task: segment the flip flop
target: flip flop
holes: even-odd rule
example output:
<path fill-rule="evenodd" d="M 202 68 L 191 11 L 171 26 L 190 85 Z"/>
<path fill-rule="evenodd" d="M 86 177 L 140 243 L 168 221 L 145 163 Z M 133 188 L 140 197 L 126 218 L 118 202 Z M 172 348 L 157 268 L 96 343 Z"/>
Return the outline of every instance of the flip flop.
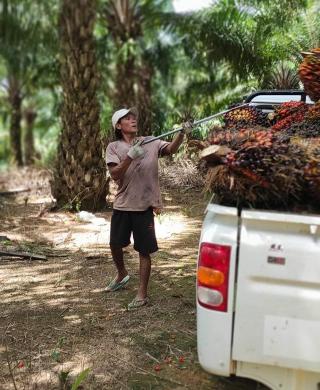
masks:
<path fill-rule="evenodd" d="M 115 281 L 117 280 L 117 278 L 113 279 L 105 289 L 104 291 L 107 292 L 113 292 L 123 288 L 128 282 L 131 276 L 127 275 L 119 282 Z"/>
<path fill-rule="evenodd" d="M 143 299 L 134 298 L 131 303 L 128 304 L 128 310 L 131 310 L 139 308 L 148 304 L 149 302 L 149 298 L 147 297 Z"/>

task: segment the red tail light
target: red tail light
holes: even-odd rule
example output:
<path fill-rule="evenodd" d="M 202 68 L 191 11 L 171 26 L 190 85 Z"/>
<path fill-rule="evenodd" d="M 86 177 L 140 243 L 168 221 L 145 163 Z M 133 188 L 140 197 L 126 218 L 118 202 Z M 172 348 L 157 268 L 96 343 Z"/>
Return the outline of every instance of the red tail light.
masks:
<path fill-rule="evenodd" d="M 231 247 L 229 246 L 207 243 L 202 243 L 200 247 L 200 251 L 198 264 L 197 283 L 197 294 L 199 303 L 203 306 L 214 310 L 226 312 L 228 308 L 227 306 L 228 298 L 228 285 L 230 261 Z"/>

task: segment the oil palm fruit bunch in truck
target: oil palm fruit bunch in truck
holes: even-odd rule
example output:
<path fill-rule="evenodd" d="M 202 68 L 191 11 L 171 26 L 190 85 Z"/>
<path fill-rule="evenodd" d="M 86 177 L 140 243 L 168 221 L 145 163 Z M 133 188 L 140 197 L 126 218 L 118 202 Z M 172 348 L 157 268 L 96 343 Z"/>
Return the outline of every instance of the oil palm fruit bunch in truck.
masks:
<path fill-rule="evenodd" d="M 320 149 L 320 104 L 315 102 L 303 91 L 260 91 L 247 97 L 248 107 L 237 115 L 236 110 L 225 119 L 225 124 L 219 128 L 214 127 L 207 141 L 208 147 L 200 152 L 207 165 L 206 187 L 212 192 L 212 199 L 207 206 L 200 239 L 197 274 L 197 332 L 199 361 L 203 368 L 212 373 L 225 376 L 234 375 L 253 379 L 273 390 L 319 390 L 320 386 Z M 258 117 L 260 122 L 254 123 L 253 116 Z M 237 117 L 241 120 L 241 125 L 237 125 Z"/>
<path fill-rule="evenodd" d="M 311 50 L 310 52 L 303 52 L 304 59 L 299 68 L 299 75 L 301 80 L 304 85 L 305 90 L 312 100 L 317 101 L 320 99 L 320 48 L 316 48 Z"/>
<path fill-rule="evenodd" d="M 202 151 L 201 156 L 207 160 L 206 189 L 216 194 L 223 203 L 240 207 L 258 208 L 284 210 L 302 209 L 319 210 L 317 191 L 320 193 L 317 180 L 310 180 L 311 175 L 315 178 L 319 175 L 320 149 L 320 103 L 312 105 L 304 102 L 297 102 L 293 101 L 281 104 L 268 114 L 268 123 L 263 125 L 250 123 L 246 124 L 242 121 L 240 129 L 236 124 L 237 112 L 233 110 L 232 121 L 229 114 L 225 126 L 221 128 L 214 128 L 209 137 L 208 141 L 211 145 L 224 146 L 225 155 L 215 155 L 220 149 L 210 147 Z M 238 110 L 256 112 L 258 108 L 249 106 Z M 312 175 L 308 173 L 312 166 Z"/>

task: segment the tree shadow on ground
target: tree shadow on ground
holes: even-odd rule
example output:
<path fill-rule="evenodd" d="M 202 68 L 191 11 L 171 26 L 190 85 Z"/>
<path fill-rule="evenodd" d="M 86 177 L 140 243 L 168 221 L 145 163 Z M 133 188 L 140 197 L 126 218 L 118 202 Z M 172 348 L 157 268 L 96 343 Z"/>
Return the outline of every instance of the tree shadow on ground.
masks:
<path fill-rule="evenodd" d="M 125 249 L 125 260 L 132 279 L 126 288 L 113 294 L 106 294 L 103 290 L 106 284 L 114 275 L 114 268 L 106 240 L 99 236 L 99 240 L 93 243 L 88 236 L 96 234 L 98 230 L 79 222 L 69 213 L 47 213 L 40 217 L 34 217 L 40 208 L 32 203 L 25 205 L 10 203 L 10 208 L 0 212 L 3 222 L 0 234 L 15 236 L 12 226 L 18 227 L 19 239 L 34 249 L 50 255 L 47 262 L 14 259 L 0 260 L 0 284 L 1 292 L 0 313 L 0 388 L 9 389 L 14 388 L 13 382 L 26 389 L 62 389 L 58 376 L 69 371 L 72 377 L 89 366 L 91 370 L 83 389 L 178 389 L 183 388 L 198 389 L 255 389 L 253 381 L 223 379 L 207 373 L 199 367 L 196 350 L 195 275 L 198 246 L 203 213 L 207 201 L 197 195 L 184 197 L 180 194 L 166 192 L 168 207 L 161 225 L 173 230 L 159 240 L 160 249 L 153 259 L 153 269 L 150 284 L 151 304 L 136 311 L 127 311 L 127 305 L 135 295 L 138 284 L 138 257 L 131 246 Z M 58 244 L 53 238 L 71 231 L 70 241 L 62 239 Z M 84 235 L 81 242 L 72 240 L 79 231 Z M 110 222 L 110 211 L 98 214 Z M 174 228 L 173 223 L 179 223 L 179 230 Z"/>

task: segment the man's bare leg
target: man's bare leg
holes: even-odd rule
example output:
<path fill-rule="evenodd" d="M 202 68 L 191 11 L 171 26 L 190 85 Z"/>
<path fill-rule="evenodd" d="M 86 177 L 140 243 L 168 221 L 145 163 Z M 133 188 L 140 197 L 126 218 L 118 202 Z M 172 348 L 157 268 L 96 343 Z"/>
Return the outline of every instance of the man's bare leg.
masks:
<path fill-rule="evenodd" d="M 125 267 L 123 256 L 123 249 L 121 248 L 110 246 L 113 260 L 117 269 L 118 275 L 116 282 L 120 282 L 124 277 L 128 275 L 128 273 Z"/>
<path fill-rule="evenodd" d="M 140 283 L 136 298 L 139 300 L 144 300 L 147 296 L 147 291 L 149 279 L 151 271 L 151 260 L 150 255 L 143 255 L 139 252 L 140 266 Z"/>

